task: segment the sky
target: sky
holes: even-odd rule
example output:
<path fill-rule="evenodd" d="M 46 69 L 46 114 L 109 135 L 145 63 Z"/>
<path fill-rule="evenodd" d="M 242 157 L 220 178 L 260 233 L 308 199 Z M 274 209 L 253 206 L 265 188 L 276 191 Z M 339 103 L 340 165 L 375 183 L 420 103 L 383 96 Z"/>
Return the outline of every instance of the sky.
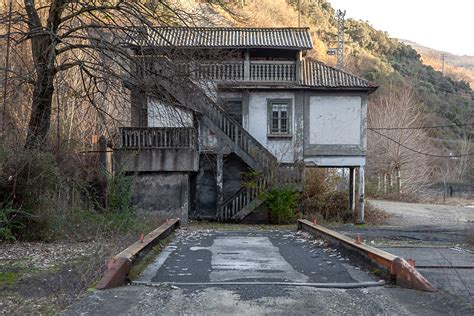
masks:
<path fill-rule="evenodd" d="M 346 17 L 368 21 L 373 27 L 388 32 L 391 37 L 413 41 L 424 46 L 459 55 L 474 55 L 474 0 L 354 0 L 328 0 L 335 10 L 339 9 L 346 10 Z"/>

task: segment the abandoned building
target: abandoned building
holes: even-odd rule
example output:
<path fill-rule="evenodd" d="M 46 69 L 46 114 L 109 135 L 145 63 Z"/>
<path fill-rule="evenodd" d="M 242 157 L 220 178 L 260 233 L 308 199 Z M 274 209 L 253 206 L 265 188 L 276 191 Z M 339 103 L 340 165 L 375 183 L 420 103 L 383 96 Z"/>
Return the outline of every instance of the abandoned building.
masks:
<path fill-rule="evenodd" d="M 131 97 L 131 126 L 120 129 L 120 146 L 113 152 L 121 169 L 135 175 L 134 200 L 138 208 L 184 219 L 212 219 L 224 221 L 236 221 L 252 218 L 261 204 L 258 194 L 273 182 L 302 187 L 305 168 L 324 167 L 350 168 L 350 207 L 354 209 L 355 201 L 361 203 L 358 220 L 363 222 L 364 183 L 364 169 L 366 158 L 367 103 L 369 94 L 377 87 L 366 80 L 307 57 L 307 52 L 313 48 L 309 28 L 238 28 L 158 27 L 142 31 L 129 42 L 135 61 L 133 73 L 127 84 Z M 355 194 L 356 181 L 359 188 L 357 198 Z M 355 179 L 355 168 L 359 176 Z"/>

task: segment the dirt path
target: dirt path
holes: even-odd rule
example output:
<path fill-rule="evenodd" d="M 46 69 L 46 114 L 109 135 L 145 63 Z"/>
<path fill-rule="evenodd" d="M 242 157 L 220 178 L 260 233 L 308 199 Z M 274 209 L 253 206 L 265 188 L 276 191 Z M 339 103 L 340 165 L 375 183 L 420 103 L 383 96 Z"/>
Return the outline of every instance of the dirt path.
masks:
<path fill-rule="evenodd" d="M 463 229 L 470 223 L 474 223 L 474 207 L 428 204 L 408 203 L 380 200 L 370 200 L 370 203 L 392 215 L 387 222 L 388 225 L 399 226 L 440 226 L 444 227 L 449 226 L 453 227 L 457 226 L 461 229 Z"/>

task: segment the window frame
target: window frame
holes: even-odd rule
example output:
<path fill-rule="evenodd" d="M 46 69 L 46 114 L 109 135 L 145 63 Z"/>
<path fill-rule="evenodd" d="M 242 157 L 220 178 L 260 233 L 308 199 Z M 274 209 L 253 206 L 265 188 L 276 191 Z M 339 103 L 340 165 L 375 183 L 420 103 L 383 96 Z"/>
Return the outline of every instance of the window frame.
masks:
<path fill-rule="evenodd" d="M 267 137 L 272 138 L 292 138 L 292 125 L 293 113 L 292 115 L 293 99 L 267 99 Z M 286 104 L 287 106 L 287 125 L 288 125 L 286 133 L 280 132 L 275 132 L 272 130 L 273 110 L 275 105 Z M 279 125 L 281 124 L 281 117 L 278 117 Z"/>

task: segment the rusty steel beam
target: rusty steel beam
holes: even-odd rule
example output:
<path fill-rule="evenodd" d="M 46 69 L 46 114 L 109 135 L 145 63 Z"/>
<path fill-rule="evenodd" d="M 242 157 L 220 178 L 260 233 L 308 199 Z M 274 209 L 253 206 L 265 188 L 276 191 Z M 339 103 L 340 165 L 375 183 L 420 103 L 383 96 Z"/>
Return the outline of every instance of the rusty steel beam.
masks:
<path fill-rule="evenodd" d="M 430 283 L 427 279 L 422 276 L 417 270 L 404 259 L 382 250 L 362 243 L 356 239 L 356 240 L 324 227 L 306 220 L 299 219 L 297 223 L 299 229 L 317 235 L 331 243 L 344 249 L 356 255 L 368 263 L 376 267 L 384 270 L 388 275 L 391 280 L 395 280 L 397 284 L 402 287 L 431 292 L 437 291 Z"/>

